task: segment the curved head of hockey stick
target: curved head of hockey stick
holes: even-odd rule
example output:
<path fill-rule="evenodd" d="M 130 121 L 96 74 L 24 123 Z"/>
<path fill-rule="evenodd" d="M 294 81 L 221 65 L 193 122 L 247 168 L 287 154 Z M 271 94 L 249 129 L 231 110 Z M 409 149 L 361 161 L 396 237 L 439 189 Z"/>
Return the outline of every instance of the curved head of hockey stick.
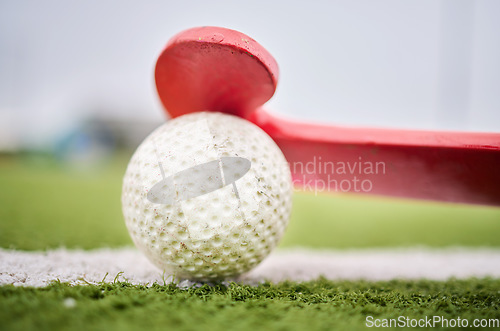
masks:
<path fill-rule="evenodd" d="M 278 66 L 273 57 L 259 44 L 251 38 L 237 31 L 218 27 L 199 27 L 183 31 L 172 38 L 168 43 L 157 60 L 155 72 L 156 85 L 160 99 L 168 113 L 173 117 L 199 111 L 216 111 L 232 114 L 245 118 L 271 98 L 276 89 L 278 77 Z"/>

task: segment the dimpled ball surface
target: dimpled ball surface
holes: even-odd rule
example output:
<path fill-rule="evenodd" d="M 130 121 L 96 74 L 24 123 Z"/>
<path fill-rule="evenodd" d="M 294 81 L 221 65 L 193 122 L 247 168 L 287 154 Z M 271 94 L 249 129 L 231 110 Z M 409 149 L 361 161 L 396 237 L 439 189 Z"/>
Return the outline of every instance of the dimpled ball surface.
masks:
<path fill-rule="evenodd" d="M 289 167 L 280 149 L 266 133 L 252 123 L 234 116 L 217 113 L 202 112 L 183 116 L 169 121 L 157 129 L 143 141 L 130 160 L 123 182 L 122 199 L 123 212 L 128 230 L 136 246 L 157 266 L 169 275 L 192 280 L 217 280 L 235 277 L 250 270 L 265 258 L 277 244 L 285 231 L 290 216 L 292 187 Z M 178 199 L 171 203 L 152 203 L 148 197 L 148 192 L 158 183 L 187 169 L 194 169 L 208 162 L 219 160 L 224 157 L 240 157 L 250 161 L 250 169 L 233 183 L 207 193 L 202 190 L 197 196 L 187 199 Z M 202 179 L 194 175 L 192 182 L 162 188 L 174 191 L 176 197 L 186 196 L 185 190 L 197 191 L 203 185 L 202 180 L 215 180 L 211 178 Z"/>

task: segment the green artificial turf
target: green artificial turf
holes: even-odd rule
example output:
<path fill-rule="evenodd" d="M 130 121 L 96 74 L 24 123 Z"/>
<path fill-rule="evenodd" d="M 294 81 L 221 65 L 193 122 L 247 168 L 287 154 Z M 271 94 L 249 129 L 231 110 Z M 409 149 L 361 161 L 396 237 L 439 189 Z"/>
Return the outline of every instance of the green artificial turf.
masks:
<path fill-rule="evenodd" d="M 95 329 L 100 330 L 224 330 L 228 329 L 247 330 L 271 329 L 282 330 L 350 330 L 365 329 L 367 315 L 377 319 L 394 319 L 400 316 L 418 319 L 435 316 L 454 319 L 498 318 L 500 314 L 500 279 L 451 280 L 443 282 L 422 280 L 410 281 L 397 280 L 384 282 L 346 281 L 330 281 L 321 279 L 313 282 L 290 282 L 252 286 L 233 284 L 181 289 L 172 284 L 144 287 L 121 282 L 74 286 L 58 283 L 42 288 L 0 286 L 0 330 L 58 330 L 62 329 L 81 330 Z M 0 156 L 0 247 L 28 250 L 40 250 L 64 246 L 70 248 L 118 247 L 132 244 L 122 218 L 120 206 L 121 181 L 130 153 L 117 156 L 105 164 L 88 169 L 77 169 L 55 162 L 52 158 L 43 156 Z M 318 248 L 396 247 L 421 245 L 436 247 L 455 245 L 500 247 L 500 208 L 494 208 L 345 195 L 317 195 L 297 192 L 294 196 L 294 206 L 289 228 L 282 242 L 282 247 L 303 246 Z"/>
<path fill-rule="evenodd" d="M 4 156 L 0 158 L 0 247 L 33 250 L 59 247 L 78 248 L 114 247 L 132 244 L 123 221 L 120 204 L 121 182 L 130 153 L 117 155 L 105 165 L 90 170 L 77 169 L 59 164 L 50 158 L 29 156 L 22 157 Z M 481 246 L 500 247 L 500 208 L 459 205 L 364 196 L 299 193 L 294 194 L 294 205 L 290 224 L 281 246 L 301 246 L 324 248 L 393 247 L 423 245 L 434 247 L 453 246 Z"/>
<path fill-rule="evenodd" d="M 435 247 L 455 246 L 500 247 L 500 208 L 396 199 L 364 196 L 335 196 L 327 194 L 319 195 L 299 193 L 295 195 L 293 212 L 289 228 L 282 243 L 283 247 L 296 245 L 319 248 L 355 248 L 424 246 Z"/>
<path fill-rule="evenodd" d="M 365 330 L 368 316 L 378 320 L 389 319 L 423 319 L 438 316 L 449 320 L 458 318 L 465 319 L 472 324 L 474 319 L 496 319 L 496 324 L 500 315 L 500 280 L 485 279 L 451 280 L 444 282 L 422 281 L 386 281 L 382 282 L 348 281 L 330 281 L 321 279 L 316 281 L 301 283 L 286 282 L 278 284 L 265 283 L 254 287 L 232 283 L 226 286 L 221 284 L 181 289 L 172 284 L 160 285 L 156 284 L 149 287 L 133 285 L 122 282 L 82 286 L 71 286 L 59 283 L 55 283 L 45 288 L 18 288 L 11 286 L 0 287 L 0 319 L 3 330 L 61 330 L 240 330 Z M 443 324 L 436 324 L 436 330 Z"/>

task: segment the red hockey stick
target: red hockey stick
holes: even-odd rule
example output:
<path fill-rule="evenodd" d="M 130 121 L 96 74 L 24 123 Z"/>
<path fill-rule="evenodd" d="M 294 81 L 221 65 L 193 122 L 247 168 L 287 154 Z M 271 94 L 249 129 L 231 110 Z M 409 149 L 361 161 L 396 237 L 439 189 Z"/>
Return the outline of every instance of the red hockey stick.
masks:
<path fill-rule="evenodd" d="M 160 99 L 170 115 L 174 117 L 193 112 L 206 110 L 230 113 L 250 120 L 267 132 L 281 148 L 290 164 L 295 183 L 314 190 L 343 191 L 435 200 L 500 206 L 500 133 L 438 132 L 345 127 L 303 123 L 279 118 L 259 108 L 274 95 L 278 78 L 278 67 L 276 61 L 264 48 L 251 38 L 237 31 L 215 27 L 202 27 L 186 30 L 171 39 L 157 61 L 155 73 L 156 83 Z"/>

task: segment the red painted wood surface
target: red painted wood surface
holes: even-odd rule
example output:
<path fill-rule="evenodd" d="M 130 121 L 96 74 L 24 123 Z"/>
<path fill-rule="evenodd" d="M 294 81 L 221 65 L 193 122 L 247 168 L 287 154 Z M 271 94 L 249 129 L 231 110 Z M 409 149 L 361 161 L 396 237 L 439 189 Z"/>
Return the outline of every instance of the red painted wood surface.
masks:
<path fill-rule="evenodd" d="M 184 31 L 172 38 L 158 59 L 155 74 L 158 93 L 165 108 L 172 117 L 198 111 L 218 111 L 233 114 L 250 120 L 266 131 L 280 146 L 291 166 L 295 184 L 316 190 L 325 189 L 421 199 L 500 206 L 500 133 L 439 132 L 346 127 L 296 122 L 279 118 L 263 110 L 261 106 L 273 96 L 278 78 L 278 66 L 272 56 L 260 45 L 248 36 L 233 30 L 214 27 L 202 27 Z M 378 165 L 377 171 L 366 171 L 370 164 L 374 167 Z"/>

